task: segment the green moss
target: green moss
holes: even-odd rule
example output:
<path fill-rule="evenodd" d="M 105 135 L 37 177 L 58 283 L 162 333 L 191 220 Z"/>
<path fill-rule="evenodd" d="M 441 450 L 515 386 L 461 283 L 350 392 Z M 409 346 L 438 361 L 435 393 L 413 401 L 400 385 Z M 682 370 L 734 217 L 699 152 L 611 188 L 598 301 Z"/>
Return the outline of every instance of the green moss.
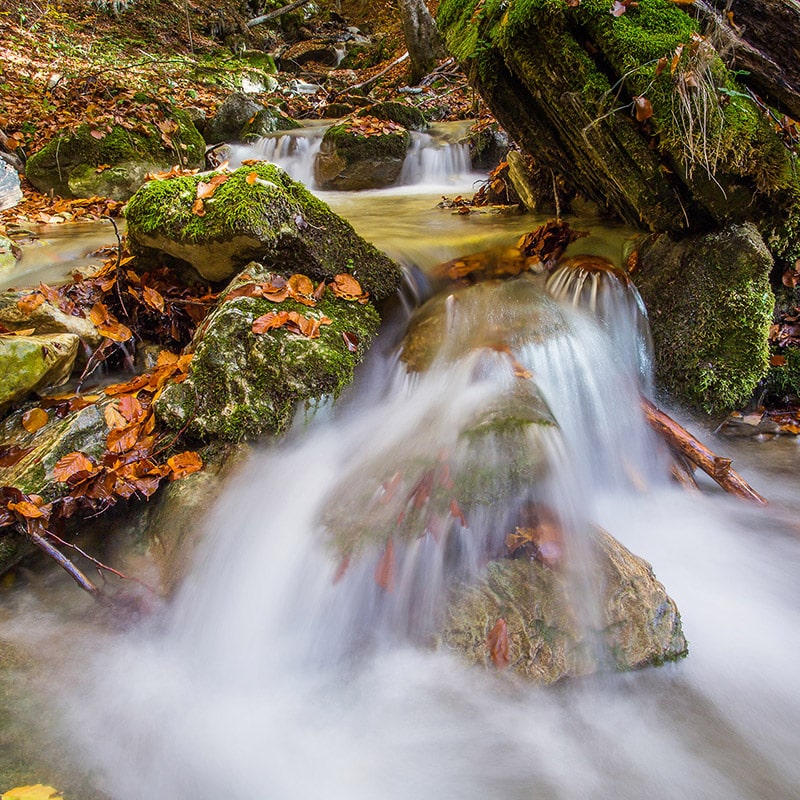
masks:
<path fill-rule="evenodd" d="M 356 117 L 371 116 L 383 120 L 389 120 L 397 123 L 409 130 L 425 131 L 429 125 L 422 111 L 415 106 L 406 103 L 394 101 L 383 101 L 372 105 L 357 112 Z"/>
<path fill-rule="evenodd" d="M 361 161 L 375 160 L 385 158 L 403 159 L 410 143 L 410 134 L 406 130 L 383 134 L 366 136 L 351 129 L 346 122 L 330 127 L 323 138 L 333 144 L 340 155 L 346 160 L 354 157 Z"/>
<path fill-rule="evenodd" d="M 278 109 L 273 107 L 267 107 L 254 115 L 243 127 L 240 134 L 241 140 L 245 142 L 263 137 L 271 133 L 302 128 L 301 124 Z"/>
<path fill-rule="evenodd" d="M 788 348 L 784 349 L 774 348 L 774 355 L 781 356 L 785 359 L 785 363 L 779 366 L 771 366 L 764 384 L 765 391 L 770 395 L 781 398 L 791 396 L 800 396 L 800 349 L 794 348 Z"/>

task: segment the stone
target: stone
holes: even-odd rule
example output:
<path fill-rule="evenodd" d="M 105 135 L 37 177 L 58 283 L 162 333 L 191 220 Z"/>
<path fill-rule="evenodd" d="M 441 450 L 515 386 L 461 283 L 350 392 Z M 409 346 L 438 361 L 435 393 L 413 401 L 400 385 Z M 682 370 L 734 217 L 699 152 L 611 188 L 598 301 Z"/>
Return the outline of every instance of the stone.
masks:
<path fill-rule="evenodd" d="M 361 109 L 356 115 L 360 117 L 369 116 L 379 119 L 392 121 L 411 131 L 425 131 L 430 127 L 426 117 L 420 109 L 411 104 L 397 101 L 382 101 Z"/>
<path fill-rule="evenodd" d="M 775 300 L 768 280 L 774 262 L 756 227 L 749 223 L 729 226 L 719 232 L 689 236 L 676 242 L 665 234 L 651 238 L 639 248 L 639 268 L 633 277 L 647 307 L 655 349 L 657 383 L 681 402 L 709 413 L 725 411 L 745 404 L 767 371 L 769 355 L 768 336 Z"/>
<path fill-rule="evenodd" d="M 16 267 L 20 250 L 10 238 L 0 235 L 0 273 L 8 273 Z"/>
<path fill-rule="evenodd" d="M 243 128 L 251 118 L 260 112 L 265 110 L 265 106 L 255 100 L 246 93 L 238 92 L 230 95 L 217 108 L 213 117 L 206 121 L 203 135 L 207 144 L 217 144 L 221 142 L 238 142 Z"/>
<path fill-rule="evenodd" d="M 630 670 L 683 658 L 688 650 L 676 605 L 656 579 L 651 566 L 602 530 L 593 531 L 589 543 L 589 566 L 576 575 L 563 568 L 552 568 L 534 559 L 501 559 L 488 562 L 484 575 L 474 582 L 455 586 L 447 608 L 446 622 L 439 636 L 439 645 L 462 656 L 467 662 L 495 670 L 486 640 L 499 618 L 507 624 L 509 648 L 509 670 L 541 686 L 606 670 Z M 586 575 L 600 598 L 598 619 L 581 599 L 586 591 L 579 581 Z"/>
<path fill-rule="evenodd" d="M 80 341 L 78 337 L 72 334 L 54 334 L 24 336 L 0 335 L 0 408 L 6 407 L 11 403 L 21 399 L 31 392 L 50 386 L 57 386 L 67 381 L 74 365 Z"/>
<path fill-rule="evenodd" d="M 276 271 L 286 274 L 301 272 L 316 280 L 329 279 L 341 272 L 352 272 L 375 301 L 392 295 L 400 282 L 399 266 L 355 233 L 351 225 L 334 214 L 327 206 L 275 165 L 260 163 L 233 171 L 204 204 L 204 215 L 199 216 L 192 210 L 197 194 L 197 185 L 214 177 L 209 173 L 146 183 L 129 202 L 126 209 L 129 244 L 137 252 L 160 251 L 187 263 L 208 281 L 230 280 L 251 258 L 273 264 Z"/>
<path fill-rule="evenodd" d="M 0 157 L 0 212 L 14 206 L 21 200 L 23 196 L 20 185 L 19 176 L 16 169 Z"/>
<path fill-rule="evenodd" d="M 180 110 L 174 110 L 165 118 L 175 129 L 167 133 L 146 122 L 147 135 L 115 124 L 110 130 L 97 131 L 83 123 L 74 131 L 63 131 L 28 159 L 26 166 L 26 176 L 40 192 L 65 197 L 89 197 L 100 195 L 123 201 L 128 199 L 144 181 L 147 172 L 168 170 L 174 163 L 194 169 L 203 165 L 205 148 L 202 138 L 186 113 Z"/>
<path fill-rule="evenodd" d="M 338 298 L 328 289 L 313 309 L 288 298 L 280 304 L 258 297 L 222 298 L 196 335 L 193 358 L 186 381 L 166 386 L 155 406 L 157 417 L 168 427 L 187 430 L 191 434 L 206 439 L 232 441 L 285 432 L 292 420 L 296 406 L 337 396 L 352 379 L 354 370 L 376 334 L 380 319 L 371 303 L 363 304 Z M 319 338 L 311 338 L 280 328 L 256 335 L 251 330 L 254 319 L 273 311 L 296 311 L 306 317 L 329 317 L 331 324 L 320 326 Z M 246 278 L 235 278 L 228 290 L 244 283 L 269 281 L 275 273 L 254 261 L 245 267 Z M 358 343 L 354 353 L 344 334 Z"/>
<path fill-rule="evenodd" d="M 509 151 L 510 142 L 507 134 L 501 129 L 497 123 L 493 123 L 489 126 L 470 131 L 464 139 L 469 147 L 471 163 L 475 170 L 490 171 L 496 167 L 500 162 L 504 160 Z"/>
<path fill-rule="evenodd" d="M 404 129 L 389 133 L 364 135 L 344 122 L 329 128 L 323 138 L 315 165 L 315 181 L 322 190 L 359 190 L 381 188 L 392 185 L 399 177 L 410 142 L 410 134 Z"/>
<path fill-rule="evenodd" d="M 269 106 L 257 112 L 248 120 L 242 128 L 238 138 L 244 142 L 250 142 L 277 131 L 292 130 L 302 128 L 301 124 L 274 106 Z"/>

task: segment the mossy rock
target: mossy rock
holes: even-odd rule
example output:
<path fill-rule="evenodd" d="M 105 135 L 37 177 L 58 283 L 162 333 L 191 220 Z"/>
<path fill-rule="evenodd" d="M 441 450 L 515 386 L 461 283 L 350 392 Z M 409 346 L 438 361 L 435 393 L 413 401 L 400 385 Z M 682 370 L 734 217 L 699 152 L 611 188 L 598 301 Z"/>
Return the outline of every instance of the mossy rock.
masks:
<path fill-rule="evenodd" d="M 778 362 L 771 366 L 763 385 L 763 390 L 769 395 L 780 399 L 789 398 L 800 398 L 800 349 L 793 347 L 786 348 L 775 348 L 775 357 L 771 361 Z"/>
<path fill-rule="evenodd" d="M 99 133 L 85 123 L 72 132 L 63 132 L 29 158 L 26 164 L 26 176 L 39 191 L 67 197 L 89 197 L 100 195 L 126 201 L 142 183 L 147 172 L 168 169 L 175 164 L 196 169 L 204 164 L 205 143 L 187 114 L 181 110 L 174 110 L 165 116 L 178 127 L 167 136 L 174 146 L 167 148 L 162 137 L 162 131 L 147 122 L 148 134 L 129 130 L 119 125 L 112 126 L 110 131 L 102 130 L 98 139 L 94 134 Z"/>
<path fill-rule="evenodd" d="M 365 135 L 352 128 L 345 122 L 331 127 L 324 135 L 315 165 L 315 179 L 318 186 L 326 190 L 359 190 L 381 188 L 391 185 L 399 178 L 407 151 L 410 145 L 410 133 L 404 129 L 391 132 Z"/>
<path fill-rule="evenodd" d="M 375 337 L 379 323 L 379 315 L 372 305 L 338 299 L 328 288 L 315 308 L 308 308 L 290 299 L 278 304 L 262 298 L 240 297 L 222 301 L 209 316 L 198 333 L 195 353 L 185 382 L 167 386 L 155 406 L 158 417 L 168 426 L 207 439 L 232 441 L 285 432 L 298 405 L 337 396 L 352 379 L 354 370 Z M 254 319 L 272 311 L 296 311 L 307 317 L 328 317 L 332 323 L 321 327 L 319 337 L 312 339 L 281 328 L 255 335 L 251 330 Z M 256 262 L 246 265 L 247 282 L 268 281 L 274 273 Z M 359 344 L 353 353 L 344 335 Z M 244 282 L 237 279 L 230 286 Z"/>
<path fill-rule="evenodd" d="M 477 583 L 463 584 L 454 589 L 447 611 L 447 619 L 439 640 L 441 646 L 462 656 L 470 663 L 494 669 L 486 637 L 501 618 L 508 630 L 509 670 L 535 683 L 544 685 L 605 670 L 629 670 L 673 661 L 687 655 L 687 646 L 676 605 L 656 579 L 650 565 L 603 531 L 592 532 L 588 545 L 591 566 L 578 575 L 563 567 L 552 568 L 533 559 L 492 560 Z M 581 584 L 581 576 L 589 576 L 600 599 L 596 620 L 593 608 L 586 607 L 587 587 Z"/>
<path fill-rule="evenodd" d="M 371 116 L 378 119 L 391 121 L 403 126 L 408 130 L 419 131 L 428 130 L 429 124 L 423 112 L 415 106 L 406 103 L 395 101 L 383 101 L 372 105 L 357 112 L 356 117 Z"/>
<path fill-rule="evenodd" d="M 521 147 L 568 184 L 634 226 L 674 232 L 705 226 L 782 217 L 787 208 L 799 208 L 800 182 L 794 158 L 766 118 L 713 49 L 710 39 L 693 39 L 699 27 L 679 6 L 667 0 L 642 0 L 618 18 L 610 14 L 607 0 L 584 0 L 578 5 L 558 0 L 442 0 L 437 18 L 448 45 L 505 129 Z M 638 123 L 633 114 L 635 97 L 645 97 L 652 115 Z M 682 46 L 681 55 L 672 66 L 673 53 Z"/>
<path fill-rule="evenodd" d="M 160 251 L 188 263 L 203 277 L 212 281 L 230 279 L 250 259 L 272 262 L 278 271 L 303 273 L 316 280 L 329 279 L 341 272 L 353 273 L 373 299 L 380 300 L 392 294 L 400 282 L 400 269 L 393 261 L 357 235 L 351 225 L 334 214 L 327 206 L 275 165 L 262 163 L 234 170 L 204 203 L 204 216 L 198 216 L 192 209 L 196 199 L 198 184 L 209 181 L 214 175 L 206 174 L 149 182 L 139 190 L 126 207 L 129 243 L 136 252 Z"/>
<path fill-rule="evenodd" d="M 488 171 L 494 169 L 509 153 L 510 142 L 506 133 L 501 129 L 497 123 L 492 123 L 490 126 L 468 132 L 461 142 L 468 144 L 471 163 L 474 169 Z"/>
<path fill-rule="evenodd" d="M 270 106 L 259 111 L 245 123 L 241 130 L 238 138 L 245 142 L 256 140 L 269 134 L 278 131 L 293 130 L 302 128 L 301 124 L 277 108 Z"/>
<path fill-rule="evenodd" d="M 772 258 L 754 224 L 729 227 L 717 233 L 688 237 L 677 242 L 664 235 L 656 237 L 639 250 L 640 268 L 634 278 L 647 307 L 655 346 L 657 383 L 680 401 L 709 413 L 728 410 L 745 404 L 768 369 L 768 334 L 774 306 L 774 297 L 769 284 Z"/>
<path fill-rule="evenodd" d="M 5 236 L 0 235 L 0 274 L 9 272 L 15 268 L 18 260 L 17 256 L 18 250 L 11 239 Z"/>
<path fill-rule="evenodd" d="M 77 336 L 70 334 L 20 335 L 0 335 L 0 409 L 5 409 L 12 403 L 41 388 L 60 385 L 68 380 L 74 364 L 80 341 Z"/>
<path fill-rule="evenodd" d="M 265 106 L 248 94 L 241 92 L 237 92 L 228 96 L 217 108 L 213 117 L 207 120 L 203 133 L 205 140 L 208 144 L 217 144 L 221 142 L 240 142 L 243 129 L 256 115 L 265 110 Z"/>

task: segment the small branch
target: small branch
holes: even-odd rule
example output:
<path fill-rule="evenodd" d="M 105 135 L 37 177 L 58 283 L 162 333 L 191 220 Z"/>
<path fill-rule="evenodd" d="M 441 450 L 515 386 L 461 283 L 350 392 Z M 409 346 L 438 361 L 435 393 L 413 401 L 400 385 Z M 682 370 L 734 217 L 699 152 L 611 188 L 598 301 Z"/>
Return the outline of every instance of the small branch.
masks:
<path fill-rule="evenodd" d="M 765 506 L 768 502 L 744 481 L 732 468 L 730 459 L 719 457 L 670 417 L 645 398 L 641 398 L 641 407 L 649 424 L 670 446 L 712 478 L 724 490 L 739 497 Z"/>
<path fill-rule="evenodd" d="M 408 59 L 410 53 L 406 52 L 396 59 L 387 67 L 367 80 L 350 87 L 351 90 L 355 90 L 360 89 L 372 83 L 393 69 L 394 67 Z"/>
<path fill-rule="evenodd" d="M 34 544 L 58 564 L 75 580 L 78 585 L 96 599 L 100 598 L 102 594 L 101 590 L 79 570 L 71 560 L 65 556 L 42 535 L 31 526 L 28 526 L 24 531 Z"/>
<path fill-rule="evenodd" d="M 250 28 L 281 16 L 307 4 L 311 0 L 294 0 L 294 2 L 279 8 L 268 13 L 257 17 L 251 20 L 246 23 L 247 27 Z"/>

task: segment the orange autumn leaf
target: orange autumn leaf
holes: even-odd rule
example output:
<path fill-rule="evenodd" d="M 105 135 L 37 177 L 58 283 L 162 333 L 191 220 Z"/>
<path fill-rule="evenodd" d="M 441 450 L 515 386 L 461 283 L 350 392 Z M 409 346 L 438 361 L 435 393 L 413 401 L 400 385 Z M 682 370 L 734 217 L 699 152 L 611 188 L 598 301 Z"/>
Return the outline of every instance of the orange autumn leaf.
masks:
<path fill-rule="evenodd" d="M 45 513 L 38 507 L 31 502 L 25 500 L 18 502 L 10 502 L 7 504 L 8 509 L 19 514 L 27 519 L 33 519 L 45 517 Z"/>
<path fill-rule="evenodd" d="M 120 413 L 115 404 L 109 404 L 104 410 L 104 416 L 106 424 L 109 429 L 120 429 L 126 427 L 128 424 L 128 420 Z"/>
<path fill-rule="evenodd" d="M 40 292 L 35 292 L 24 296 L 19 299 L 16 304 L 19 310 L 24 314 L 28 315 L 45 302 L 45 298 Z"/>
<path fill-rule="evenodd" d="M 487 636 L 486 640 L 486 644 L 489 650 L 490 656 L 495 666 L 499 669 L 505 669 L 510 663 L 508 630 L 506 622 L 503 618 L 498 618 L 494 626 Z"/>
<path fill-rule="evenodd" d="M 254 171 L 251 171 L 246 177 L 246 181 L 248 185 L 254 185 L 258 178 L 258 174 Z"/>
<path fill-rule="evenodd" d="M 164 313 L 164 297 L 156 290 L 148 286 L 143 286 L 143 300 L 151 309 Z"/>
<path fill-rule="evenodd" d="M 394 590 L 395 572 L 395 557 L 394 552 L 393 541 L 390 537 L 387 541 L 385 548 L 380 560 L 377 565 L 374 574 L 374 579 L 376 584 L 385 591 L 390 593 Z"/>
<path fill-rule="evenodd" d="M 125 395 L 118 402 L 118 409 L 122 416 L 128 421 L 136 421 L 143 415 L 144 411 L 142 405 L 138 399 L 131 395 Z"/>
<path fill-rule="evenodd" d="M 359 282 L 352 275 L 345 273 L 340 273 L 335 276 L 329 287 L 334 294 L 341 299 L 350 300 L 356 300 L 360 302 L 365 302 L 368 297 L 368 293 L 364 292 Z"/>
<path fill-rule="evenodd" d="M 260 334 L 265 333 L 273 329 L 282 327 L 287 322 L 289 317 L 288 312 L 284 311 L 278 312 L 269 312 L 255 319 L 252 324 L 251 329 L 254 334 Z"/>
<path fill-rule="evenodd" d="M 92 307 L 89 314 L 89 318 L 92 323 L 97 326 L 101 325 L 110 319 L 110 314 L 106 305 L 101 302 L 97 302 Z"/>
<path fill-rule="evenodd" d="M 177 480 L 201 470 L 203 466 L 203 460 L 197 452 L 193 451 L 187 451 L 171 457 L 167 460 L 167 464 L 172 471 L 171 480 Z"/>
<path fill-rule="evenodd" d="M 651 102 L 645 96 L 637 96 L 633 99 L 636 120 L 642 123 L 653 116 L 653 110 Z"/>
<path fill-rule="evenodd" d="M 203 200 L 201 198 L 197 198 L 194 202 L 191 209 L 192 213 L 199 217 L 205 216 L 205 209 Z"/>
<path fill-rule="evenodd" d="M 96 326 L 98 331 L 101 335 L 114 341 L 123 342 L 127 341 L 133 337 L 133 332 L 125 325 L 115 320 L 110 320 L 107 322 Z"/>
<path fill-rule="evenodd" d="M 314 289 L 313 283 L 306 275 L 300 274 L 293 274 L 288 280 L 287 285 L 290 293 L 294 297 L 300 296 L 307 297 L 313 295 Z"/>
<path fill-rule="evenodd" d="M 124 428 L 117 428 L 110 430 L 106 438 L 106 444 L 107 448 L 110 452 L 120 454 L 132 449 L 136 445 L 140 430 L 140 424 L 134 424 Z"/>
<path fill-rule="evenodd" d="M 229 175 L 227 174 L 218 174 L 206 182 L 201 182 L 197 184 L 196 195 L 197 198 L 203 200 L 212 197 L 218 187 L 228 179 Z"/>
<path fill-rule="evenodd" d="M 83 452 L 72 452 L 62 457 L 55 465 L 53 469 L 53 474 L 55 481 L 64 482 L 68 481 L 71 477 L 80 473 L 87 473 L 87 475 L 91 475 L 97 472 L 98 468 Z"/>
<path fill-rule="evenodd" d="M 22 415 L 22 425 L 25 430 L 30 433 L 34 433 L 43 427 L 49 420 L 49 415 L 43 408 L 33 408 Z"/>

